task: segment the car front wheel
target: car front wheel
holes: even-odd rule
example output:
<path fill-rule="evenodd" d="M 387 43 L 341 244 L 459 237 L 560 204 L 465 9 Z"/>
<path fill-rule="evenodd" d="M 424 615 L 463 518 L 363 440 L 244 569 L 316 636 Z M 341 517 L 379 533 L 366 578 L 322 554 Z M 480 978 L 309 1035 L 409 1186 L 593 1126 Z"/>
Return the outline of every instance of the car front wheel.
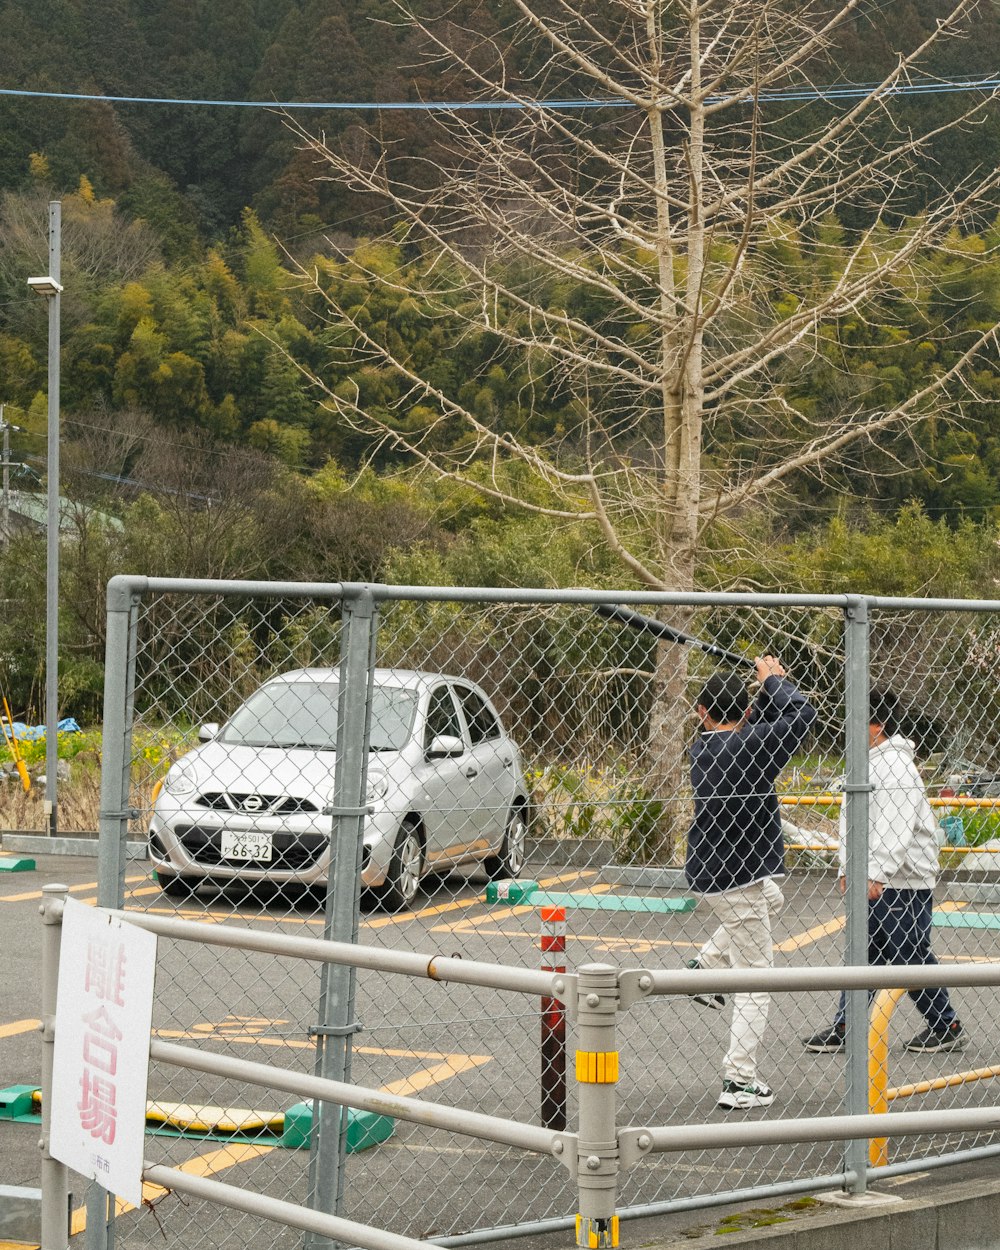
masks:
<path fill-rule="evenodd" d="M 528 828 L 523 808 L 517 807 L 511 811 L 503 841 L 498 855 L 487 858 L 484 865 L 490 879 L 515 878 L 523 871 L 526 855 L 526 843 Z"/>
<path fill-rule="evenodd" d="M 382 892 L 382 903 L 390 910 L 403 910 L 411 905 L 418 891 L 423 859 L 423 852 L 419 833 L 415 827 L 407 825 L 399 833 Z"/>

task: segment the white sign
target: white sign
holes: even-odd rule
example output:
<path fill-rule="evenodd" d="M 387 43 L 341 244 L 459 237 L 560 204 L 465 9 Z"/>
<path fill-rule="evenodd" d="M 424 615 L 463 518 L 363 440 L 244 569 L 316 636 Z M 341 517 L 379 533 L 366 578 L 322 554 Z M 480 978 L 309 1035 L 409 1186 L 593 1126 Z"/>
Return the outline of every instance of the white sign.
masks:
<path fill-rule="evenodd" d="M 156 956 L 156 936 L 70 898 L 66 900 L 63 917 L 55 1031 L 50 1154 L 77 1172 L 137 1206 L 141 1204 L 149 1045 Z"/>

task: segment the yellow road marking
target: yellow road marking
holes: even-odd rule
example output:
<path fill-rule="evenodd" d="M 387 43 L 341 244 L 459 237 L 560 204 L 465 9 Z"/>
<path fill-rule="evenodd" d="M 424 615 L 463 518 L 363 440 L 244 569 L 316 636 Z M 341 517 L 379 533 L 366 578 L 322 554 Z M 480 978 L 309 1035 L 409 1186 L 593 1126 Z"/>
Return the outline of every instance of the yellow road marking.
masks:
<path fill-rule="evenodd" d="M 845 918 L 841 916 L 806 931 L 792 936 L 774 945 L 774 950 L 782 952 L 788 952 L 800 949 L 826 937 L 840 932 L 845 927 Z M 945 902 L 934 907 L 936 911 L 947 912 L 959 911 L 968 905 L 964 902 Z"/>
<path fill-rule="evenodd" d="M 196 1176 L 208 1176 L 268 1153 L 279 1147 L 250 1143 L 234 1143 L 193 1158 L 177 1166 L 177 1170 Z M 81 1206 L 72 1212 L 70 1228 L 71 1237 L 86 1229 L 86 1206 Z M 143 1201 L 152 1203 L 169 1191 L 145 1181 L 142 1186 Z M 134 1205 L 116 1197 L 115 1202 L 115 1215 L 121 1215 L 137 1209 Z"/>
<path fill-rule="evenodd" d="M 233 1143 L 197 1156 L 178 1166 L 177 1170 L 193 1175 L 206 1176 L 217 1174 L 233 1166 L 253 1160 L 281 1147 L 269 1144 L 251 1143 Z M 400 1095 L 421 1090 L 490 1061 L 493 1056 L 452 1055 L 440 1057 L 446 1061 L 412 1076 L 380 1087 L 380 1092 Z M 142 1184 L 143 1203 L 154 1203 L 170 1191 L 146 1181 Z M 70 1236 L 77 1235 L 86 1229 L 86 1205 L 73 1210 L 70 1227 Z M 135 1206 L 119 1198 L 115 1198 L 115 1216 L 137 1210 Z M 422 1054 L 420 1052 L 381 1050 L 370 1048 L 357 1048 L 367 1053 L 392 1054 L 405 1056 Z M 245 1040 L 261 1043 L 270 1039 L 250 1038 Z M 176 1036 L 159 1030 L 159 1036 Z"/>
<path fill-rule="evenodd" d="M 782 952 L 795 951 L 843 930 L 846 922 L 845 917 L 841 916 L 801 933 L 792 936 L 774 945 L 774 950 Z"/>
<path fill-rule="evenodd" d="M 464 909 L 477 904 L 482 904 L 482 896 L 478 894 L 473 896 L 454 900 L 448 903 L 428 907 L 420 910 L 400 913 L 395 915 L 368 920 L 362 923 L 362 928 L 377 929 L 415 919 L 419 919 Z M 550 878 L 539 882 L 540 889 L 570 881 L 595 876 L 597 871 L 579 871 Z M 533 910 L 531 907 L 524 910 Z"/>
<path fill-rule="evenodd" d="M 443 1063 L 380 1087 L 380 1092 L 403 1096 L 416 1094 L 420 1091 L 491 1061 L 491 1056 L 456 1056 L 451 1056 Z"/>
<path fill-rule="evenodd" d="M 41 1021 L 34 1019 L 27 1019 L 14 1022 L 4 1025 L 0 1025 L 0 1038 L 4 1038 L 30 1032 L 38 1029 Z"/>
<path fill-rule="evenodd" d="M 352 1053 L 400 1058 L 408 1058 L 463 1063 L 468 1060 L 474 1066 L 491 1061 L 492 1056 L 472 1055 L 384 1047 L 356 1046 L 352 1048 Z M 237 1033 L 222 1032 L 216 1035 L 218 1039 L 236 1043 L 276 1048 L 315 1049 L 315 1042 L 293 1038 L 268 1037 L 250 1033 L 242 1036 Z M 154 1035 L 163 1039 L 204 1041 L 212 1035 L 201 1026 L 196 1026 L 189 1030 L 154 1029 Z"/>
<path fill-rule="evenodd" d="M 6 902 L 25 901 L 41 899 L 43 895 L 42 890 L 10 895 L 0 895 L 0 902 Z M 82 884 L 72 885 L 68 888 L 70 893 L 81 893 L 98 888 L 98 881 Z M 148 874 L 143 874 L 139 876 L 125 877 L 126 884 L 135 882 L 148 880 Z"/>

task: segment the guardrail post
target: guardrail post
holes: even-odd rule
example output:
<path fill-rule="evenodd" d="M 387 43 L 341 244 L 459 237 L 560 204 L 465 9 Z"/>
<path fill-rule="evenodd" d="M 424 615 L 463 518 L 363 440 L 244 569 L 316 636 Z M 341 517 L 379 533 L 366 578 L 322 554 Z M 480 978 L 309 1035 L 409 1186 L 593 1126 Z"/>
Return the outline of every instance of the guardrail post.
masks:
<path fill-rule="evenodd" d="M 845 776 L 844 795 L 846 828 L 845 959 L 848 966 L 868 964 L 868 894 L 869 749 L 868 732 L 869 678 L 869 621 L 867 600 L 853 597 L 845 612 Z M 845 1113 L 864 1116 L 868 1110 L 868 993 L 863 989 L 847 991 L 846 1030 Z M 844 1157 L 845 1172 L 853 1176 L 846 1187 L 852 1195 L 864 1194 L 867 1186 L 868 1145 L 865 1138 L 847 1142 Z"/>
<path fill-rule="evenodd" d="M 49 1150 L 52 1116 L 52 1088 L 55 1021 L 62 926 L 62 905 L 69 888 L 61 884 L 47 884 L 42 889 L 43 898 L 39 909 L 43 924 L 41 1029 L 42 1047 L 41 1078 L 42 1104 L 42 1129 L 39 1144 L 41 1155 L 41 1250 L 65 1250 L 68 1245 L 68 1174 L 66 1166 L 51 1156 Z"/>
<path fill-rule="evenodd" d="M 576 1053 L 576 1075 L 578 1086 L 578 1155 L 577 1172 L 579 1209 L 576 1221 L 576 1245 L 587 1250 L 601 1250 L 618 1245 L 618 1219 L 616 1208 L 619 1155 L 617 1139 L 617 1087 L 619 1063 L 616 1034 L 619 993 L 617 970 L 609 965 L 587 964 L 578 969 L 578 1049 Z"/>
<path fill-rule="evenodd" d="M 326 940 L 356 944 L 358 932 L 369 734 L 377 620 L 374 598 L 369 587 L 345 587 L 340 677 L 330 865 L 323 936 Z M 321 975 L 317 1023 L 312 1030 L 316 1043 L 315 1075 L 344 1083 L 350 1079 L 352 1035 L 359 1027 L 354 1019 L 356 972 L 355 967 L 324 964 Z M 316 1100 L 313 1111 L 307 1205 L 330 1215 L 342 1214 L 348 1118 L 346 1109 Z M 334 1245 L 327 1237 L 308 1233 L 303 1244 L 311 1250 L 323 1250 Z"/>

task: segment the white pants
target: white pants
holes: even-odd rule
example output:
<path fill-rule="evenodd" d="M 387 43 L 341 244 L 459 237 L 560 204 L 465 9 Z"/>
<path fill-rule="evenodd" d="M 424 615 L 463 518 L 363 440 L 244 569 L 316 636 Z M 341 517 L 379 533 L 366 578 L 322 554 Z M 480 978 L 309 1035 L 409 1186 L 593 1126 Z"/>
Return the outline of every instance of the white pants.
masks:
<path fill-rule="evenodd" d="M 719 893 L 698 896 L 714 911 L 721 923 L 701 949 L 698 958 L 701 968 L 765 968 L 774 966 L 770 918 L 782 909 L 784 897 L 775 879 L 768 878 L 745 887 Z M 723 1063 L 723 1078 L 745 1084 L 757 1078 L 757 1054 L 766 1026 L 770 996 L 763 993 L 734 995 L 730 1042 Z"/>

